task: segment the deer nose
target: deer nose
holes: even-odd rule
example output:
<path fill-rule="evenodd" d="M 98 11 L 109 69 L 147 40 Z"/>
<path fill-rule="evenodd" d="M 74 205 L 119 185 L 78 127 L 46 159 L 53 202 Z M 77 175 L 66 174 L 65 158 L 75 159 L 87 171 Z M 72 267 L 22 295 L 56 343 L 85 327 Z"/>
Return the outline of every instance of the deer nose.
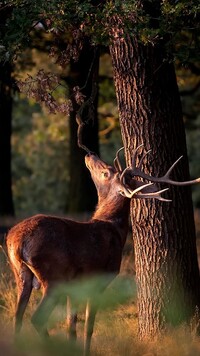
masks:
<path fill-rule="evenodd" d="M 97 156 L 95 152 L 89 151 L 86 155 L 86 157 L 95 156 Z"/>

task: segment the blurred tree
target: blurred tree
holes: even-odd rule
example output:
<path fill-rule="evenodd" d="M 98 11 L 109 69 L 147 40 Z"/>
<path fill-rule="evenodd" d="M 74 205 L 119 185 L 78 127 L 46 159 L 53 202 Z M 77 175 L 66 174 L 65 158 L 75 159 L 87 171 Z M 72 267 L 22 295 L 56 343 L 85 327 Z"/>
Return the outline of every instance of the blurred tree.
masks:
<path fill-rule="evenodd" d="M 8 63 L 0 63 L 0 111 L 1 115 L 0 122 L 0 177 L 0 215 L 6 215 L 10 216 L 14 215 L 14 210 L 12 194 L 12 189 L 11 166 L 11 132 L 12 110 L 12 76 L 11 78 L 12 70 L 12 66 Z"/>
<path fill-rule="evenodd" d="M 91 183 L 91 178 L 89 173 L 85 166 L 84 160 L 85 152 L 77 145 L 77 128 L 76 117 L 78 110 L 85 127 L 83 133 L 83 142 L 93 151 L 99 154 L 98 123 L 97 111 L 98 101 L 98 80 L 99 58 L 99 50 L 98 46 L 91 45 L 90 41 L 86 38 L 81 42 L 78 54 L 74 53 L 77 57 L 74 61 L 70 61 L 70 57 L 67 53 L 67 49 L 70 41 L 72 47 L 74 46 L 72 37 L 68 34 L 62 34 L 54 41 L 52 36 L 46 35 L 43 28 L 37 28 L 32 32 L 31 41 L 31 47 L 37 49 L 35 55 L 32 50 L 33 58 L 29 58 L 30 75 L 34 75 L 41 67 L 49 72 L 54 72 L 61 76 L 63 82 L 65 82 L 66 94 L 71 100 L 71 106 L 69 112 L 69 179 L 68 196 L 66 201 L 65 208 L 70 213 L 89 212 L 94 210 L 97 200 L 96 189 Z M 56 50 L 57 59 L 57 63 L 52 63 L 52 58 L 43 65 L 38 58 L 42 57 L 42 52 L 45 53 L 50 46 L 54 46 L 52 52 Z M 19 59 L 20 64 L 17 72 L 27 69 L 23 59 Z M 78 96 L 81 89 L 81 94 L 79 99 Z M 27 59 L 27 51 L 25 56 Z M 76 53 L 76 46 L 74 50 Z"/>
<path fill-rule="evenodd" d="M 38 212 L 63 214 L 67 210 L 68 194 L 68 183 L 69 179 L 68 175 L 69 155 L 69 125 L 65 115 L 61 113 L 53 114 L 49 114 L 48 110 L 42 105 L 36 104 L 34 100 L 26 98 L 21 94 L 17 93 L 14 97 L 12 132 L 12 170 L 14 202 L 16 215 L 25 217 Z M 63 73 L 62 69 L 58 67 L 45 51 L 46 46 L 52 44 L 49 34 L 46 39 L 40 36 L 40 47 L 38 43 L 39 39 L 35 35 L 31 48 L 24 50 L 18 61 L 15 61 L 15 71 L 13 75 L 17 79 L 25 77 L 27 72 L 31 75 L 36 74 L 41 66 L 45 69 L 58 74 Z M 65 87 L 59 87 L 58 95 L 63 97 L 66 91 Z"/>
<path fill-rule="evenodd" d="M 14 103 L 12 143 L 13 151 L 12 164 L 14 201 L 17 216 L 26 217 L 39 212 L 41 213 L 64 214 L 67 205 L 69 174 L 68 176 L 69 154 L 69 125 L 65 115 L 57 114 L 58 115 L 49 114 L 45 108 L 42 109 L 31 100 L 30 102 L 25 98 L 18 98 L 18 104 L 16 98 Z"/>
<path fill-rule="evenodd" d="M 76 122 L 76 116 L 78 111 L 82 121 L 85 123 L 82 140 L 85 145 L 92 151 L 99 155 L 98 124 L 97 108 L 98 104 L 98 80 L 99 58 L 99 49 L 96 47 L 91 45 L 88 39 L 85 39 L 78 61 L 70 63 L 70 72 L 67 80 L 69 87 L 69 94 L 72 98 L 72 105 L 73 109 L 70 113 L 70 165 L 69 170 L 70 174 L 69 193 L 69 202 L 68 209 L 69 213 L 93 211 L 97 202 L 97 197 L 96 190 L 93 184 L 91 184 L 91 178 L 88 170 L 85 166 L 84 158 L 85 152 L 77 146 L 77 130 L 78 126 Z M 79 87 L 85 100 L 83 107 L 78 104 L 73 95 L 75 87 Z"/>
<path fill-rule="evenodd" d="M 191 176 L 194 177 L 200 176 L 200 164 L 197 163 L 200 162 L 200 62 L 196 59 L 193 63 L 189 62 L 184 65 L 178 61 L 176 64 L 176 71 L 179 88 L 180 92 L 183 111 L 183 116 L 186 132 L 187 145 Z M 200 208 L 200 191 L 198 186 L 194 186 L 192 190 L 193 200 L 195 208 Z"/>
<path fill-rule="evenodd" d="M 0 110 L 1 115 L 0 122 L 0 215 L 7 215 L 14 216 L 14 210 L 12 194 L 11 164 L 11 132 L 12 110 L 12 66 L 9 62 L 5 61 L 0 58 Z M 12 13 L 12 6 L 4 4 L 5 6 L 1 7 L 0 14 L 0 39 L 2 38 L 5 32 L 5 23 L 7 19 Z M 1 58 L 1 52 L 4 52 L 4 47 L 0 45 L 0 56 Z"/>

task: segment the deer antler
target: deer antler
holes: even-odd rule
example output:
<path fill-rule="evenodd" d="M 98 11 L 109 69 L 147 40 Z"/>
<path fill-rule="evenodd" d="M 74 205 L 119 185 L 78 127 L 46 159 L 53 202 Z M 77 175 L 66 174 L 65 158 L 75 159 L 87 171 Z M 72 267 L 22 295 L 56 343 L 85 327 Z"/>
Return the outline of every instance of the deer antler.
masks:
<path fill-rule="evenodd" d="M 131 170 L 129 166 L 123 170 L 119 159 L 119 153 L 125 148 L 123 147 L 117 151 L 116 156 L 114 160 L 114 166 L 119 175 L 120 182 L 123 188 L 123 189 L 120 190 L 120 194 L 129 198 L 135 197 L 136 198 L 154 198 L 161 201 L 165 201 L 167 202 L 172 201 L 162 197 L 161 194 L 162 193 L 168 190 L 170 188 L 167 188 L 160 190 L 155 191 L 155 184 L 153 190 L 151 189 L 147 189 L 154 185 L 151 183 L 146 184 L 142 182 L 135 180 L 135 184 L 136 188 L 132 189 L 126 184 L 125 179 L 126 175 L 131 173 L 131 177 L 132 175 L 132 168 Z M 142 145 L 139 145 L 134 152 L 132 160 L 132 165 L 134 164 L 135 166 L 136 154 L 138 150 Z M 146 153 L 145 153 L 140 161 L 138 169 L 140 168 L 145 157 L 151 150 L 150 150 Z M 143 190 L 147 191 L 144 193 L 141 191 Z"/>
<path fill-rule="evenodd" d="M 136 198 L 154 198 L 158 200 L 167 202 L 172 201 L 162 197 L 161 194 L 170 188 L 166 188 L 161 190 L 155 190 L 157 189 L 154 183 L 166 183 L 172 185 L 183 186 L 195 184 L 200 182 L 200 178 L 188 181 L 182 181 L 184 182 L 176 181 L 170 179 L 170 175 L 172 171 L 182 157 L 182 156 L 177 159 L 168 170 L 164 176 L 160 177 L 154 177 L 145 173 L 141 169 L 144 159 L 152 150 L 145 152 L 139 162 L 138 166 L 136 166 L 136 162 L 137 154 L 138 150 L 144 145 L 142 144 L 135 148 L 132 159 L 131 166 L 127 167 L 123 171 L 121 164 L 119 160 L 119 154 L 123 147 L 118 150 L 115 157 L 114 162 L 114 166 L 116 170 L 119 174 L 120 182 L 123 188 L 124 189 L 119 192 L 123 195 L 129 198 L 135 197 Z M 152 183 L 146 184 L 140 181 L 137 181 L 134 177 L 140 177 L 146 180 Z M 126 183 L 127 178 L 131 179 L 131 185 L 134 185 L 134 189 L 131 189 L 130 183 Z"/>
<path fill-rule="evenodd" d="M 125 196 L 129 198 L 133 198 L 131 197 L 136 196 L 136 192 L 137 193 L 145 188 L 150 186 L 154 184 L 152 183 L 149 183 L 142 185 L 133 190 L 132 190 L 128 188 L 123 185 L 123 189 L 119 191 L 121 195 Z"/>
<path fill-rule="evenodd" d="M 125 187 L 123 184 L 123 190 L 121 190 L 119 191 L 121 195 L 125 196 L 128 198 L 132 198 L 134 195 L 134 198 L 140 199 L 145 198 L 147 199 L 154 198 L 158 200 L 167 202 L 171 202 L 171 200 L 163 198 L 161 195 L 164 192 L 168 190 L 169 190 L 169 188 L 161 189 L 163 190 L 153 191 L 149 191 L 148 193 L 148 188 L 154 185 L 152 184 L 154 183 L 143 184 L 145 183 L 140 182 L 141 184 L 140 186 L 133 190 L 130 190 L 132 189 Z M 146 190 L 147 187 L 147 192 L 145 193 L 142 192 L 142 190 Z M 137 194 L 138 193 L 140 194 Z"/>
<path fill-rule="evenodd" d="M 147 193 L 136 194 L 134 197 L 138 199 L 139 197 L 139 199 L 144 198 L 154 198 L 158 200 L 167 202 L 171 202 L 173 200 L 163 198 L 160 194 L 170 189 L 168 188 L 166 188 L 158 191 Z"/>
<path fill-rule="evenodd" d="M 119 159 L 119 154 L 124 148 L 125 147 L 121 147 L 116 153 L 116 156 L 113 162 L 114 168 L 115 168 L 117 172 L 121 174 L 123 170 Z"/>
<path fill-rule="evenodd" d="M 200 183 L 200 178 L 194 179 L 194 180 L 179 182 L 181 181 L 175 181 L 169 178 L 170 174 L 174 168 L 183 156 L 179 157 L 172 165 L 168 170 L 164 176 L 160 177 L 154 177 L 145 173 L 141 171 L 141 167 L 144 157 L 152 150 L 150 150 L 143 155 L 139 163 L 139 167 L 136 167 L 136 155 L 139 148 L 143 146 L 142 144 L 135 149 L 132 161 L 132 166 L 127 169 L 129 169 L 129 173 L 131 173 L 132 177 L 138 176 L 152 182 L 159 183 L 166 183 L 172 185 L 182 186 L 191 185 L 198 183 Z"/>

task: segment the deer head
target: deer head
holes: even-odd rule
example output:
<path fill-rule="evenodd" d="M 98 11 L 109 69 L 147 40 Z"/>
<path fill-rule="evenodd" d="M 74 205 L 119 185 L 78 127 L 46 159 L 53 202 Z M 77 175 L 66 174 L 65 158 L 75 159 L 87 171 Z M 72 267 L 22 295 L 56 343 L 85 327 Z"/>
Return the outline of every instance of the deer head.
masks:
<path fill-rule="evenodd" d="M 144 199 L 154 198 L 161 201 L 169 202 L 170 200 L 163 198 L 161 194 L 170 188 L 166 188 L 159 190 L 155 183 L 165 183 L 171 185 L 175 185 L 182 186 L 195 184 L 200 182 L 200 178 L 193 180 L 180 182 L 170 179 L 171 172 L 182 157 L 182 156 L 175 161 L 164 176 L 160 177 L 154 177 L 147 174 L 141 170 L 142 164 L 146 156 L 151 150 L 143 154 L 143 155 L 139 162 L 138 166 L 136 166 L 136 161 L 138 150 L 144 145 L 139 145 L 134 151 L 131 166 L 127 167 L 123 170 L 119 158 L 119 154 L 123 147 L 117 151 L 113 166 L 108 165 L 93 153 L 88 153 L 85 158 L 86 165 L 90 172 L 98 192 L 99 197 L 104 198 L 113 191 L 127 198 L 139 198 L 137 199 L 146 198 Z M 143 178 L 147 183 L 137 180 L 137 177 Z"/>
<path fill-rule="evenodd" d="M 121 149 L 116 152 L 117 153 L 116 157 L 114 161 L 114 167 L 107 164 L 103 161 L 96 155 L 93 153 L 88 153 L 85 158 L 85 162 L 87 167 L 90 171 L 92 178 L 97 189 L 99 200 L 104 199 L 109 195 L 117 194 L 127 198 L 137 197 L 142 198 L 151 198 L 153 197 L 160 200 L 167 200 L 162 198 L 160 194 L 169 189 L 158 190 L 155 184 L 151 183 L 146 183 L 133 179 L 128 168 L 123 169 L 122 171 L 118 156 Z M 140 195 L 138 196 L 139 191 Z"/>

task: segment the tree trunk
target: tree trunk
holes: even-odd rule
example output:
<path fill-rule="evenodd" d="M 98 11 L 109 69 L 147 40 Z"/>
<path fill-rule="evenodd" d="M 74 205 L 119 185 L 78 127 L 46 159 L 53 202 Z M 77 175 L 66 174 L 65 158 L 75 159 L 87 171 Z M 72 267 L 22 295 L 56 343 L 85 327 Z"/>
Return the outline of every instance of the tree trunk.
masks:
<path fill-rule="evenodd" d="M 84 158 L 85 156 L 85 152 L 77 146 L 77 130 L 76 115 L 80 107 L 75 101 L 73 97 L 73 88 L 78 85 L 85 96 L 85 102 L 90 98 L 88 105 L 85 105 L 82 111 L 81 116 L 82 121 L 86 123 L 84 127 L 82 141 L 91 151 L 93 151 L 99 155 L 97 105 L 98 99 L 98 79 L 99 57 L 99 53 L 97 48 L 93 46 L 86 40 L 80 55 L 78 62 L 71 64 L 70 76 L 70 80 L 69 84 L 72 97 L 73 110 L 70 116 L 70 174 L 69 197 L 69 212 L 74 213 L 74 212 L 93 211 L 97 201 L 96 189 L 92 183 L 91 185 L 91 178 L 89 172 L 85 166 Z M 96 90 L 93 89 L 95 85 Z"/>
<path fill-rule="evenodd" d="M 196 308 L 199 304 L 199 272 L 198 268 L 193 211 L 190 188 L 186 187 L 171 187 L 169 193 L 164 193 L 166 197 L 172 199 L 172 203 L 159 202 L 152 199 L 148 200 L 140 200 L 132 199 L 131 208 L 131 215 L 135 255 L 135 263 L 138 294 L 139 332 L 140 338 L 147 338 L 154 337 L 169 324 L 176 325 L 189 320 L 195 313 Z M 173 63 L 167 62 L 162 44 L 143 46 L 135 37 L 121 36 L 119 28 L 114 27 L 115 33 L 110 48 L 114 71 L 114 78 L 118 103 L 120 123 L 127 161 L 130 165 L 131 153 L 135 147 L 143 143 L 146 151 L 152 148 L 152 152 L 144 162 L 143 169 L 153 175 L 160 176 L 164 174 L 172 163 L 181 155 L 185 156 L 172 173 L 173 178 L 179 180 L 188 180 L 189 174 L 185 135 L 180 100 Z"/>
<path fill-rule="evenodd" d="M 11 67 L 9 63 L 4 64 L 0 63 L 0 116 L 1 114 L 0 121 L 0 215 L 6 215 L 10 216 L 14 215 L 14 211 L 12 195 L 11 168 L 11 130 L 12 108 L 11 81 Z"/>

